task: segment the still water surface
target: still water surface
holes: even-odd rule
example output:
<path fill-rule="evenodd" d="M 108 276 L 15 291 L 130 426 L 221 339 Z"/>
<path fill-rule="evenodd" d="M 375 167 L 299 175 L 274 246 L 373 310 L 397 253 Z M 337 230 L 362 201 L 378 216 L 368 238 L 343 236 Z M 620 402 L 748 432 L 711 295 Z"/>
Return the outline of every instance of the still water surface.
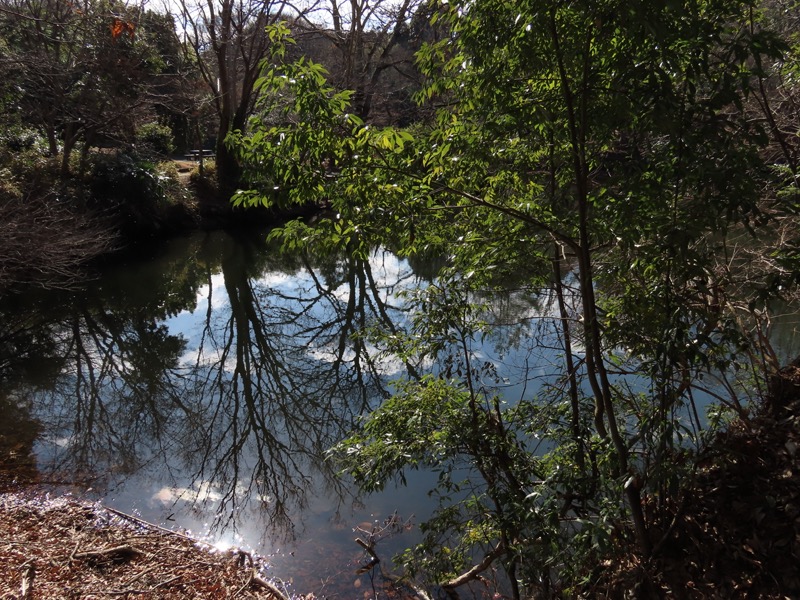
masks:
<path fill-rule="evenodd" d="M 408 364 L 383 354 L 356 333 L 371 325 L 402 329 L 408 319 L 402 293 L 428 284 L 426 265 L 411 265 L 380 249 L 368 261 L 332 256 L 305 258 L 284 256 L 266 246 L 263 232 L 252 235 L 205 232 L 148 249 L 145 256 L 114 266 L 81 291 L 34 293 L 8 298 L 0 308 L 0 407 L 31 457 L 39 480 L 168 527 L 187 529 L 221 546 L 237 545 L 271 557 L 271 575 L 292 583 L 291 590 L 331 598 L 361 597 L 371 586 L 370 575 L 354 574 L 364 555 L 354 541 L 354 528 L 379 525 L 393 516 L 416 525 L 434 508 L 427 492 L 436 481 L 433 473 L 409 473 L 407 487 L 388 486 L 384 492 L 361 498 L 326 456 L 326 450 L 347 435 L 356 420 L 389 396 L 392 379 L 407 375 Z M 547 311 L 517 296 L 497 304 L 495 318 L 504 325 L 472 348 L 473 354 L 497 370 L 493 382 L 510 402 L 532 397 L 555 370 L 556 340 L 540 335 Z M 386 557 L 416 541 L 416 526 L 381 543 L 377 550 Z M 539 328 L 536 346 L 527 346 L 533 328 Z"/>

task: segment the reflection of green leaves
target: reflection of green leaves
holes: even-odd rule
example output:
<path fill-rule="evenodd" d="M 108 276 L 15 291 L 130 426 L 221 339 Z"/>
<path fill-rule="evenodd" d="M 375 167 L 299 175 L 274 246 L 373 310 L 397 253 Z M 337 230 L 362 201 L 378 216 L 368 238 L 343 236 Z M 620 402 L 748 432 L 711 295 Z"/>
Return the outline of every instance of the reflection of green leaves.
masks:
<path fill-rule="evenodd" d="M 41 424 L 31 416 L 31 406 L 22 402 L 12 394 L 8 395 L 5 391 L 0 394 L 0 413 L 3 417 L 0 427 L 0 472 L 2 479 L 0 486 L 6 486 L 8 481 L 15 481 L 14 485 L 32 483 L 37 479 L 36 466 L 37 461 L 34 451 L 34 445 L 42 429 Z M 4 378 L 5 373 L 0 372 L 0 378 Z"/>

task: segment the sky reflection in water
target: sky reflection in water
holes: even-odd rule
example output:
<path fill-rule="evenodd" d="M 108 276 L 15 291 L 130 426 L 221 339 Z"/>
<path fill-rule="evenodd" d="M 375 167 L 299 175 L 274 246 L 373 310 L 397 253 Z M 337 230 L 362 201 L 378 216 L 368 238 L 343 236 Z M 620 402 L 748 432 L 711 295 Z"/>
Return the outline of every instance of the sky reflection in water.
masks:
<path fill-rule="evenodd" d="M 424 519 L 433 508 L 427 492 L 435 483 L 435 473 L 409 473 L 407 487 L 389 486 L 385 492 L 361 499 L 324 456 L 327 449 L 346 435 L 354 421 L 388 396 L 391 378 L 404 375 L 407 367 L 397 358 L 380 356 L 372 344 L 353 334 L 369 324 L 402 328 L 407 319 L 400 292 L 426 284 L 407 263 L 384 251 L 376 251 L 367 262 L 330 256 L 308 259 L 281 256 L 265 247 L 262 235 L 238 240 L 220 231 L 172 242 L 145 260 L 119 265 L 80 293 L 37 293 L 0 308 L 6 330 L 2 350 L 15 349 L 3 366 L 6 402 L 25 409 L 16 418 L 41 425 L 33 448 L 40 479 L 51 482 L 76 483 L 72 490 L 151 521 L 203 533 L 221 545 L 240 545 L 274 557 L 273 575 L 294 582 L 294 590 L 347 598 L 356 582 L 355 568 L 363 553 L 353 542 L 353 527 L 382 521 L 397 511 L 402 518 Z M 507 401 L 531 397 L 552 371 L 555 339 L 546 335 L 529 348 L 530 329 L 549 326 L 539 316 L 546 313 L 520 295 L 495 303 L 495 318 L 506 324 L 473 349 L 475 357 L 493 364 Z M 377 548 L 386 557 L 415 541 L 413 530 Z"/>

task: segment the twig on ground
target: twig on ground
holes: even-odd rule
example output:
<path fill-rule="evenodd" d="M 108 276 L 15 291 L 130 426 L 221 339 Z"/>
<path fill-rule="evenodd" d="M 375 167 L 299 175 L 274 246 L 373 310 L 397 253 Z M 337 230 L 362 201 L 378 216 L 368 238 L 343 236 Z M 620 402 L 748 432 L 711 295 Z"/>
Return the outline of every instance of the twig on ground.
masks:
<path fill-rule="evenodd" d="M 117 561 L 126 561 L 145 553 L 127 544 L 104 549 L 73 553 L 72 557 L 81 560 L 87 560 L 100 562 Z"/>
<path fill-rule="evenodd" d="M 33 596 L 33 586 L 35 575 L 35 568 L 32 560 L 28 561 L 21 566 L 24 567 L 21 584 L 20 595 L 21 600 L 30 600 Z"/>

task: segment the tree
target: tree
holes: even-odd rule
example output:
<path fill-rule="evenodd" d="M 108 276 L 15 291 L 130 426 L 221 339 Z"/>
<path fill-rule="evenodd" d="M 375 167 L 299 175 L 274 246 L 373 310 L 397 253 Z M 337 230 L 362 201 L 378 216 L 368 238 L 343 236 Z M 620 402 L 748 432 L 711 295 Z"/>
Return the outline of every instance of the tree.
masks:
<path fill-rule="evenodd" d="M 215 146 L 218 182 L 221 192 L 229 196 L 239 184 L 240 170 L 236 159 L 224 141 L 231 131 L 245 131 L 259 93 L 254 84 L 260 72 L 260 63 L 267 53 L 271 42 L 265 31 L 266 27 L 289 16 L 290 4 L 282 0 L 269 0 L 265 2 L 254 0 L 181 0 L 178 6 L 181 27 L 213 102 L 218 120 Z"/>
<path fill-rule="evenodd" d="M 33 1 L 23 0 L 4 0 L 0 12 L 0 32 L 8 49 L 0 64 L 8 86 L 25 120 L 39 129 L 47 138 L 51 155 L 61 155 L 61 174 L 68 174 L 73 150 L 82 143 L 82 169 L 90 148 L 107 139 L 119 140 L 131 137 L 136 115 L 146 104 L 149 78 L 157 69 L 158 58 L 138 28 L 143 17 L 143 11 L 125 5 L 88 1 L 80 5 L 54 0 Z"/>
<path fill-rule="evenodd" d="M 239 203 L 327 200 L 336 216 L 309 227 L 294 222 L 283 230 L 287 246 L 331 240 L 361 254 L 374 243 L 388 243 L 408 254 L 437 251 L 449 256 L 450 266 L 420 302 L 420 315 L 406 343 L 387 335 L 386 347 L 402 354 L 439 356 L 447 367 L 439 376 L 408 383 L 341 447 L 344 463 L 367 488 L 381 487 L 394 474 L 425 464 L 441 470 L 444 493 L 460 488 L 450 477 L 463 460 L 473 468 L 472 493 L 455 507 L 445 506 L 430 526 L 431 532 L 457 537 L 460 552 L 439 552 L 424 565 L 449 589 L 461 586 L 497 560 L 508 570 L 515 598 L 524 595 L 516 580 L 544 590 L 569 581 L 571 570 L 610 536 L 609 521 L 635 539 L 638 552 L 647 558 L 658 545 L 651 528 L 659 513 L 646 513 L 643 494 L 660 500 L 651 506 L 663 506 L 686 473 L 677 457 L 688 448 L 675 443 L 685 414 L 693 419 L 694 395 L 704 375 L 725 372 L 748 341 L 727 298 L 729 273 L 718 269 L 713 256 L 726 254 L 729 233 L 763 224 L 759 183 L 765 173 L 759 153 L 767 137 L 743 110 L 743 99 L 756 86 L 765 60 L 779 55 L 782 45 L 770 32 L 749 27 L 751 2 L 626 3 L 611 0 L 572 2 L 452 2 L 433 18 L 446 20 L 452 36 L 423 50 L 417 59 L 430 82 L 423 96 L 442 105 L 435 122 L 408 130 L 371 128 L 350 113 L 353 95 L 333 90 L 320 67 L 304 61 L 269 70 L 259 84 L 282 100 L 283 119 L 275 119 L 275 104 L 262 106 L 272 119 L 238 140 L 241 156 L 259 187 L 236 198 Z M 491 386 L 485 386 L 469 341 L 485 329 L 474 294 L 499 285 L 512 274 L 539 288 L 567 265 L 575 276 L 575 292 L 556 283 L 557 328 L 567 358 L 553 404 L 528 399 L 503 410 Z M 555 449 L 540 457 L 526 451 L 530 434 L 548 438 Z M 486 558 L 469 567 L 476 548 L 484 548 Z"/>
<path fill-rule="evenodd" d="M 329 79 L 339 90 L 353 90 L 353 110 L 362 119 L 370 118 L 376 101 L 386 109 L 390 94 L 398 98 L 387 111 L 391 114 L 403 111 L 402 102 L 409 104 L 410 94 L 403 91 L 418 78 L 414 68 L 410 36 L 411 22 L 421 0 L 404 0 L 400 2 L 352 0 L 330 0 L 322 10 L 326 13 L 325 20 L 329 27 L 312 24 L 310 33 L 299 32 L 301 47 L 307 56 L 325 65 L 330 71 Z"/>

